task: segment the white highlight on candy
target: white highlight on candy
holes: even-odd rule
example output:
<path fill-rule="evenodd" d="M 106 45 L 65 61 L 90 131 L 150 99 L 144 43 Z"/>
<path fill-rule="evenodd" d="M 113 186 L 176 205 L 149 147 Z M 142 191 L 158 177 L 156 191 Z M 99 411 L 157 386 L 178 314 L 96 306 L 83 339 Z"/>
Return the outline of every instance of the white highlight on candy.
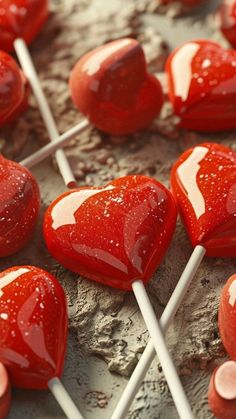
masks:
<path fill-rule="evenodd" d="M 198 44 L 191 42 L 193 43 L 188 43 L 180 48 L 173 57 L 171 62 L 173 78 L 174 83 L 175 95 L 181 97 L 183 101 L 187 100 L 192 78 L 192 70 L 191 65 L 193 57 L 195 56 L 200 47 Z"/>
<path fill-rule="evenodd" d="M 85 63 L 82 69 L 85 72 L 90 76 L 94 75 L 100 68 L 103 62 L 112 54 L 116 52 L 125 46 L 130 44 L 133 41 L 129 39 L 125 39 L 111 45 L 108 44 L 107 46 L 105 45 L 101 51 L 99 51 L 91 56 Z"/>
<path fill-rule="evenodd" d="M 75 215 L 76 212 L 85 201 L 89 198 L 95 195 L 105 191 L 113 190 L 115 187 L 111 185 L 107 187 L 99 190 L 93 189 L 82 189 L 78 191 L 73 192 L 61 199 L 54 207 L 51 213 L 52 219 L 53 219 L 52 228 L 56 230 L 57 229 L 62 226 L 76 224 Z"/>
<path fill-rule="evenodd" d="M 219 367 L 220 368 L 216 371 L 215 378 L 215 387 L 217 392 L 220 396 L 226 400 L 234 400 L 236 397 L 236 362 L 229 360 L 231 361 L 227 361 Z"/>
<path fill-rule="evenodd" d="M 230 298 L 229 299 L 229 304 L 233 307 L 234 307 L 236 300 L 236 280 L 234 280 L 230 286 L 228 291 L 229 291 Z"/>
<path fill-rule="evenodd" d="M 179 176 L 180 180 L 188 195 L 190 201 L 195 212 L 197 219 L 199 219 L 201 215 L 205 213 L 205 201 L 203 196 L 201 192 L 198 187 L 196 179 L 197 174 L 200 168 L 199 164 L 209 151 L 206 147 L 196 147 L 188 158 L 178 167 L 177 172 Z"/>
<path fill-rule="evenodd" d="M 29 270 L 29 269 L 24 268 L 20 268 L 15 271 L 10 272 L 4 276 L 5 277 L 0 278 L 0 299 L 4 293 L 4 292 L 1 290 L 12 282 L 14 281 L 22 275 L 30 271 Z"/>

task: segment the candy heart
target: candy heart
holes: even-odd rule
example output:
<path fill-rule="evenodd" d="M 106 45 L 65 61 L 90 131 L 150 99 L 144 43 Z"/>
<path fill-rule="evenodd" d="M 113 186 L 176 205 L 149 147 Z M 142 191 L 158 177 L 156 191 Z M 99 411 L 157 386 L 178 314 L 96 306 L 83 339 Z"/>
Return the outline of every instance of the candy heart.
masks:
<path fill-rule="evenodd" d="M 227 361 L 219 367 L 213 372 L 210 383 L 209 388 L 208 395 L 208 399 L 209 405 L 216 418 L 221 419 L 235 419 L 236 405 L 236 361 Z"/>
<path fill-rule="evenodd" d="M 0 205 L 0 257 L 8 256 L 18 251 L 28 242 L 32 235 L 36 224 L 40 207 L 40 200 L 39 189 L 36 180 L 26 168 L 14 162 L 4 159 L 0 154 L 0 188 L 1 192 Z"/>
<path fill-rule="evenodd" d="M 6 417 L 9 411 L 11 398 L 11 393 L 9 380 L 7 372 L 3 364 L 1 362 L 0 365 L 0 418 L 3 419 Z"/>
<path fill-rule="evenodd" d="M 132 282 L 137 278 L 141 279 L 146 283 L 162 260 L 174 232 L 176 221 L 176 208 L 174 200 L 170 192 L 162 185 L 154 179 L 144 176 L 127 176 L 113 181 L 102 187 L 84 187 L 67 192 L 56 199 L 47 210 L 44 223 L 44 234 L 47 246 L 52 255 L 65 267 L 98 282 L 125 290 L 130 290 Z"/>
<path fill-rule="evenodd" d="M 17 64 L 11 56 L 4 52 L 0 50 L 0 127 L 6 123 L 11 121 L 27 108 L 28 104 L 28 95 L 29 91 L 26 79 Z"/>
<path fill-rule="evenodd" d="M 230 148 L 217 144 L 209 143 L 205 143 L 190 149 L 183 153 L 174 165 L 171 175 L 171 183 L 173 192 L 177 200 L 182 218 L 193 246 L 200 244 L 205 247 L 208 256 L 227 257 L 236 257 L 236 155 Z"/>
<path fill-rule="evenodd" d="M 221 338 L 224 346 L 227 352 L 232 359 L 236 360 L 236 348 L 235 344 L 236 338 L 236 274 L 229 278 L 223 289 L 221 293 L 219 312 L 218 317 L 218 321 Z"/>
<path fill-rule="evenodd" d="M 234 0 L 225 0 L 220 7 L 216 15 L 217 22 L 218 26 L 226 38 L 232 45 L 232 46 L 236 47 L 236 1 Z"/>
<path fill-rule="evenodd" d="M 69 84 L 73 101 L 80 111 L 98 128 L 106 132 L 117 135 L 132 133 L 148 125 L 160 112 L 163 102 L 163 95 L 161 86 L 158 80 L 153 76 L 147 73 L 144 53 L 139 43 L 132 39 L 127 38 L 111 42 L 88 53 L 79 60 L 72 71 Z"/>
<path fill-rule="evenodd" d="M 8 269 L 0 273 L 0 359 L 7 368 L 13 385 L 22 388 L 45 389 L 49 380 L 54 377 L 60 377 L 62 371 L 66 346 L 67 330 L 67 317 L 65 296 L 62 288 L 56 279 L 46 271 L 32 266 L 17 266 Z"/>
<path fill-rule="evenodd" d="M 169 56 L 166 66 L 166 70 L 168 78 L 169 92 L 169 97 L 174 109 L 175 114 L 181 118 L 180 126 L 198 131 L 218 131 L 236 128 L 236 51 L 232 50 L 225 50 L 219 45 L 213 42 L 207 41 L 192 41 L 186 43 L 177 49 Z"/>
<path fill-rule="evenodd" d="M 48 0 L 0 0 L 0 47 L 6 51 L 12 51 L 14 48 L 13 44 L 16 38 L 23 38 L 28 44 L 35 38 L 48 17 Z"/>

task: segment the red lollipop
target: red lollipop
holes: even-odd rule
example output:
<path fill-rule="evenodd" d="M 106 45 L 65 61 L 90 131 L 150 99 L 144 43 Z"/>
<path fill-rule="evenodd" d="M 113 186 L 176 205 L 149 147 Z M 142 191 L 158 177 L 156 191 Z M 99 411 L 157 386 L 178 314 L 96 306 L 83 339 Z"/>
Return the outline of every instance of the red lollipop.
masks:
<path fill-rule="evenodd" d="M 134 175 L 117 179 L 102 187 L 87 187 L 79 188 L 61 195 L 51 204 L 46 212 L 44 223 L 44 234 L 47 246 L 52 255 L 67 268 L 100 283 L 124 290 L 133 290 L 152 338 L 179 413 L 182 418 L 192 418 L 191 410 L 168 352 L 154 312 L 148 298 L 143 284 L 147 283 L 161 261 L 166 251 L 174 231 L 176 222 L 176 207 L 172 196 L 168 190 L 156 180 L 143 176 Z"/>
<path fill-rule="evenodd" d="M 209 143 L 205 143 L 192 148 L 182 154 L 173 167 L 171 177 L 171 182 L 173 193 L 177 200 L 181 216 L 193 246 L 200 245 L 204 247 L 208 256 L 221 257 L 236 257 L 236 154 L 229 148 L 219 144 Z"/>
<path fill-rule="evenodd" d="M 147 126 L 160 112 L 163 102 L 163 95 L 161 86 L 158 80 L 147 72 L 145 58 L 143 50 L 140 44 L 134 39 L 125 38 L 108 43 L 95 49 L 83 56 L 77 63 L 72 71 L 70 79 L 70 87 L 72 98 L 76 106 L 95 126 L 103 131 L 116 135 L 132 133 Z"/>
<path fill-rule="evenodd" d="M 225 348 L 228 353 L 232 359 L 236 361 L 236 348 L 235 344 L 236 338 L 236 274 L 235 274 L 229 278 L 222 291 L 221 294 L 219 310 L 218 319 L 219 329 L 222 341 Z"/>
<path fill-rule="evenodd" d="M 169 88 L 169 97 L 174 109 L 175 114 L 181 118 L 180 126 L 197 131 L 221 131 L 236 128 L 236 51 L 232 50 L 226 50 L 216 43 L 204 40 L 186 42 L 169 56 L 166 66 Z"/>
<path fill-rule="evenodd" d="M 9 378 L 6 370 L 3 364 L 0 361 L 0 418 L 3 419 L 7 416 L 8 413 L 10 408 L 11 396 L 11 392 Z"/>
<path fill-rule="evenodd" d="M 1 67 L 0 76 L 0 126 L 4 125 L 14 119 L 22 113 L 27 108 L 28 104 L 28 88 L 26 79 L 24 75 L 13 58 L 9 55 L 3 51 L 0 51 L 0 69 Z"/>
<path fill-rule="evenodd" d="M 210 383 L 209 388 L 208 395 L 208 399 L 209 405 L 212 411 L 216 418 L 221 419 L 235 419 L 236 405 L 236 361 L 227 361 L 219 367 L 213 372 Z"/>
<path fill-rule="evenodd" d="M 234 48 L 236 48 L 236 1 L 234 0 L 224 0 L 219 9 L 216 16 L 217 19 L 217 23 L 221 31 L 227 40 L 231 43 Z"/>
<path fill-rule="evenodd" d="M 64 291 L 56 279 L 46 271 L 32 266 L 15 266 L 0 273 L 0 359 L 7 368 L 13 385 L 20 388 L 37 389 L 45 389 L 50 388 L 53 393 L 59 386 L 58 380 L 62 373 L 66 348 L 67 332 L 67 312 Z M 75 416 L 68 415 L 68 417 L 81 418 L 74 409 Z M 62 408 L 65 408 L 62 400 Z"/>
<path fill-rule="evenodd" d="M 18 251 L 25 246 L 32 236 L 37 220 L 40 207 L 40 198 L 39 189 L 36 180 L 27 169 L 16 163 L 5 159 L 0 154 L 0 187 L 1 191 L 0 208 L 0 257 L 8 256 Z"/>
<path fill-rule="evenodd" d="M 48 0 L 0 0 L 0 47 L 7 51 L 14 51 L 14 41 L 18 38 L 22 38 L 28 43 L 32 42 L 33 40 L 38 34 L 48 17 Z"/>

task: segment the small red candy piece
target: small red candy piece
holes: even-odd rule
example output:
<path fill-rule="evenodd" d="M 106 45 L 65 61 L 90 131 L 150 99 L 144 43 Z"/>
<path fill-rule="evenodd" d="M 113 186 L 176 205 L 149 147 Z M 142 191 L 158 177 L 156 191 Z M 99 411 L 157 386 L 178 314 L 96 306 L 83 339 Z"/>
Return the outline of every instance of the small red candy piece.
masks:
<path fill-rule="evenodd" d="M 172 191 L 178 203 L 183 222 L 186 228 L 193 246 L 200 245 L 205 246 L 208 256 L 223 257 L 236 257 L 236 153 L 229 148 L 219 144 L 209 143 L 205 143 L 192 148 L 182 154 L 173 167 L 171 177 Z"/>
<path fill-rule="evenodd" d="M 236 361 L 227 361 L 219 367 L 213 372 L 210 383 L 209 388 L 208 395 L 208 399 L 209 405 L 212 411 L 216 418 L 221 419 L 235 419 L 236 405 Z"/>
<path fill-rule="evenodd" d="M 25 111 L 28 105 L 28 95 L 29 91 L 28 86 L 26 79 L 24 75 L 13 58 L 9 55 L 3 51 L 0 51 L 0 126 L 1 126 L 11 121 L 17 117 L 21 112 Z"/>
<path fill-rule="evenodd" d="M 48 381 L 55 377 L 60 377 L 63 369 L 67 335 L 67 317 L 66 302 L 64 292 L 62 288 L 54 276 L 43 270 L 32 266 L 18 266 L 7 269 L 0 274 L 0 359 L 7 368 L 13 385 L 20 388 L 37 389 L 46 389 Z"/>
<path fill-rule="evenodd" d="M 60 196 L 51 204 L 46 212 L 44 224 L 44 235 L 49 251 L 62 265 L 71 270 L 98 282 L 117 288 L 130 291 L 133 280 L 140 279 L 147 283 L 164 256 L 175 229 L 176 221 L 176 206 L 172 195 L 162 184 L 151 178 L 139 175 L 119 178 L 102 187 L 84 187 L 67 192 Z"/>
<path fill-rule="evenodd" d="M 168 79 L 169 91 L 169 97 L 174 109 L 174 113 L 181 118 L 180 126 L 197 131 L 217 131 L 228 130 L 236 128 L 236 50 L 226 50 L 216 43 L 209 41 L 192 41 L 186 43 L 174 51 L 167 60 L 166 69 Z"/>
<path fill-rule="evenodd" d="M 147 126 L 160 112 L 163 102 L 163 95 L 161 86 L 159 82 L 154 76 L 147 73 L 145 57 L 141 45 L 133 39 L 126 38 L 114 41 L 97 48 L 83 56 L 77 63 L 72 71 L 69 84 L 73 101 L 78 109 L 98 128 L 110 134 L 119 135 L 132 133 Z"/>
<path fill-rule="evenodd" d="M 14 162 L 4 159 L 0 154 L 0 189 L 1 193 L 0 202 L 0 258 L 13 254 L 23 248 L 30 239 L 33 233 L 38 217 L 40 206 L 40 198 L 39 189 L 36 180 L 26 168 Z"/>
<path fill-rule="evenodd" d="M 232 46 L 236 48 L 236 0 L 224 0 L 218 11 L 216 16 L 218 25 L 223 34 L 226 38 L 232 45 Z"/>
<path fill-rule="evenodd" d="M 10 408 L 11 396 L 10 382 L 9 381 L 8 374 L 3 364 L 0 361 L 0 418 L 2 419 L 6 418 Z"/>
<path fill-rule="evenodd" d="M 29 44 L 38 34 L 48 17 L 48 0 L 0 0 L 0 47 L 6 51 L 13 51 L 14 49 L 13 42 L 18 38 L 23 38 Z"/>
<path fill-rule="evenodd" d="M 236 338 L 236 274 L 235 274 L 229 278 L 222 291 L 221 294 L 219 310 L 218 319 L 219 329 L 222 341 L 225 348 L 227 352 L 232 359 L 236 361 L 236 344 L 235 346 Z"/>

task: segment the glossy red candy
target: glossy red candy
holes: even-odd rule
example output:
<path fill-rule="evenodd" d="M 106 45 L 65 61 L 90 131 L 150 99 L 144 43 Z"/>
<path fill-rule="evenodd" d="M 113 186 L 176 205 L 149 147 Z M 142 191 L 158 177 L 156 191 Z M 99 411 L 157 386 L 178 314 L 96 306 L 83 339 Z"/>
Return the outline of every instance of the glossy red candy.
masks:
<path fill-rule="evenodd" d="M 39 189 L 36 180 L 27 169 L 16 163 L 5 159 L 0 154 L 0 189 L 1 193 L 0 198 L 0 258 L 13 254 L 23 248 L 32 236 L 38 217 L 40 206 L 40 198 Z"/>
<path fill-rule="evenodd" d="M 226 38 L 232 45 L 232 46 L 236 48 L 236 0 L 224 0 L 219 9 L 216 16 L 217 16 L 217 22 L 219 27 L 223 34 Z"/>
<path fill-rule="evenodd" d="M 181 118 L 180 126 L 197 131 L 221 131 L 236 128 L 236 50 L 225 50 L 219 45 L 210 41 L 192 41 L 186 43 L 174 51 L 167 60 L 166 69 L 168 79 L 169 91 L 169 97 L 174 109 L 174 113 Z"/>
<path fill-rule="evenodd" d="M 172 191 L 177 200 L 182 218 L 193 246 L 200 244 L 206 248 L 208 256 L 225 257 L 236 257 L 236 154 L 229 148 L 219 144 L 209 143 L 205 143 L 190 149 L 182 154 L 173 167 L 171 177 Z"/>
<path fill-rule="evenodd" d="M 6 418 L 10 408 L 11 394 L 10 384 L 8 374 L 3 364 L 0 361 L 0 418 L 2 419 Z"/>
<path fill-rule="evenodd" d="M 155 180 L 145 176 L 138 175 L 119 178 L 102 187 L 89 187 L 79 188 L 65 193 L 56 199 L 47 210 L 44 223 L 44 236 L 50 253 L 63 265 L 67 268 L 98 282 L 117 288 L 130 291 L 132 282 L 138 278 L 147 283 L 164 256 L 174 231 L 176 223 L 176 206 L 172 195 L 165 187 Z"/>
<path fill-rule="evenodd" d="M 35 38 L 48 17 L 48 0 L 0 0 L 0 48 L 6 51 L 11 51 L 14 49 L 13 44 L 16 38 L 23 38 L 28 44 Z"/>
<path fill-rule="evenodd" d="M 18 266 L 5 270 L 0 275 L 0 359 L 7 368 L 11 379 L 12 385 L 22 388 L 37 389 L 46 389 L 48 381 L 52 378 L 61 376 L 64 360 L 66 346 L 67 330 L 67 315 L 65 295 L 63 289 L 55 278 L 47 272 L 41 269 L 30 266 Z"/>
<path fill-rule="evenodd" d="M 79 110 L 98 128 L 108 133 L 116 135 L 132 133 L 147 126 L 160 112 L 163 102 L 163 95 L 161 86 L 158 80 L 153 76 L 147 73 L 145 57 L 141 45 L 133 39 L 126 38 L 111 42 L 95 49 L 82 57 L 77 63 L 72 71 L 70 79 L 70 88 L 73 101 Z"/>
<path fill-rule="evenodd" d="M 236 338 L 236 274 L 229 278 L 222 291 L 221 294 L 219 310 L 218 319 L 219 329 L 222 341 L 225 348 L 230 357 L 236 361 L 236 344 L 235 346 Z"/>
<path fill-rule="evenodd" d="M 208 395 L 208 399 L 209 405 L 212 411 L 216 418 L 221 419 L 235 419 L 236 405 L 236 361 L 227 361 L 219 367 L 213 372 L 210 383 L 209 388 Z"/>
<path fill-rule="evenodd" d="M 28 87 L 26 79 L 15 61 L 11 56 L 4 52 L 0 50 L 0 126 L 1 126 L 11 121 L 27 108 L 28 104 Z"/>

